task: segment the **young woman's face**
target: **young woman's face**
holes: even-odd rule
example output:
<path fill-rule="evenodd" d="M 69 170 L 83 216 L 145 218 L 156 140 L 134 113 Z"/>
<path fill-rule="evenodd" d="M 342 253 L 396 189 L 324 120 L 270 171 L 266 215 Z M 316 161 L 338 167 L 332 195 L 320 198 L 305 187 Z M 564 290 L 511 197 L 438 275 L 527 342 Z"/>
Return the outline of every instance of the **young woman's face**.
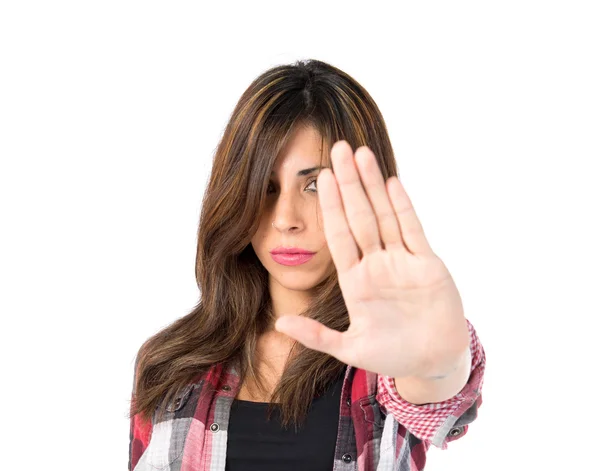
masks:
<path fill-rule="evenodd" d="M 259 228 L 252 238 L 251 243 L 255 252 L 270 276 L 270 283 L 274 282 L 289 290 L 308 291 L 326 278 L 335 268 L 328 248 L 323 230 L 322 214 L 319 203 L 316 184 L 319 169 L 299 175 L 299 172 L 319 166 L 321 151 L 321 138 L 317 131 L 312 128 L 300 127 L 295 132 L 291 139 L 276 160 L 267 193 L 267 206 L 260 218 Z M 271 252 L 283 247 L 309 251 L 314 255 L 276 255 Z"/>

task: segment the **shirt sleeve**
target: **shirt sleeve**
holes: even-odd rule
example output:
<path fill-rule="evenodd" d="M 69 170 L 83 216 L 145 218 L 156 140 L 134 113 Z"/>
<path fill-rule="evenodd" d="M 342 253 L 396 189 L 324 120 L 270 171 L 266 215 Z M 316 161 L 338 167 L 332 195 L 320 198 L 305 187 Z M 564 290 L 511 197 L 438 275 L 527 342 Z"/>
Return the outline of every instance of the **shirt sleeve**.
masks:
<path fill-rule="evenodd" d="M 414 436 L 422 440 L 426 441 L 443 450 L 447 449 L 448 443 L 465 435 L 468 430 L 468 424 L 472 423 L 477 417 L 478 409 L 482 403 L 481 391 L 483 384 L 485 365 L 485 352 L 472 324 L 467 320 L 468 327 L 471 337 L 470 349 L 471 353 L 471 372 L 467 383 L 460 392 L 453 397 L 442 402 L 417 405 L 404 400 L 396 390 L 393 376 L 377 375 L 377 399 L 380 405 Z"/>
<path fill-rule="evenodd" d="M 149 444 L 152 428 L 151 420 L 144 420 L 139 413 L 130 417 L 130 430 L 129 453 L 128 470 L 133 471 L 138 462 Z M 133 406 L 135 399 L 135 388 L 137 372 L 138 356 L 136 356 L 134 371 L 134 380 L 131 397 L 131 405 Z M 133 410 L 131 407 L 130 412 Z"/>

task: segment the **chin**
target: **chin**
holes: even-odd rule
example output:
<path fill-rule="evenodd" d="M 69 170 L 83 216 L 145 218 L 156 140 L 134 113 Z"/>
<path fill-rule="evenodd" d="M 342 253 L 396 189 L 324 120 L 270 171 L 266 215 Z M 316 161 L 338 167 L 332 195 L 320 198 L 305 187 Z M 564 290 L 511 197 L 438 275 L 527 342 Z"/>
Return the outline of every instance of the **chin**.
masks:
<path fill-rule="evenodd" d="M 298 291 L 307 291 L 312 289 L 319 284 L 320 279 L 314 276 L 293 274 L 290 274 L 286 276 L 275 276 L 271 275 L 274 279 L 278 283 L 283 287 L 289 290 Z"/>

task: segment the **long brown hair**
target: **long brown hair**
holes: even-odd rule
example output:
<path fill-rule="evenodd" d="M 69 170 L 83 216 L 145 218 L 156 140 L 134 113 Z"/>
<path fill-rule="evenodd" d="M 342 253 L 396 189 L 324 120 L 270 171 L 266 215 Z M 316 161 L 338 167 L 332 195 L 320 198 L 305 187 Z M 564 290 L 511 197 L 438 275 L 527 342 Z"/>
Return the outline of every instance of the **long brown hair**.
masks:
<path fill-rule="evenodd" d="M 214 155 L 211 174 L 203 199 L 198 232 L 195 274 L 200 293 L 199 302 L 191 311 L 151 337 L 140 348 L 137 355 L 130 416 L 140 413 L 148 421 L 156 410 L 158 420 L 163 417 L 164 408 L 193 379 L 217 363 L 234 364 L 242 379 L 248 378 L 264 393 L 266 389 L 253 361 L 258 337 L 274 325 L 268 288 L 268 273 L 255 254 L 250 241 L 257 229 L 266 198 L 270 175 L 275 160 L 297 126 L 313 126 L 322 138 L 321 164 L 331 167 L 328 151 L 337 140 L 345 139 L 355 149 L 365 144 L 375 153 L 384 179 L 397 175 L 395 158 L 383 118 L 374 100 L 358 82 L 336 67 L 319 60 L 301 60 L 292 64 L 276 66 L 259 75 L 244 92 L 235 107 Z M 284 427 L 293 422 L 297 425 L 303 422 L 314 396 L 321 393 L 347 366 L 330 355 L 308 349 L 296 341 L 279 383 L 271 396 L 269 415 L 275 405 L 279 406 Z M 333 274 L 316 286 L 310 304 L 302 314 L 338 331 L 345 331 L 350 324 L 335 270 Z"/>

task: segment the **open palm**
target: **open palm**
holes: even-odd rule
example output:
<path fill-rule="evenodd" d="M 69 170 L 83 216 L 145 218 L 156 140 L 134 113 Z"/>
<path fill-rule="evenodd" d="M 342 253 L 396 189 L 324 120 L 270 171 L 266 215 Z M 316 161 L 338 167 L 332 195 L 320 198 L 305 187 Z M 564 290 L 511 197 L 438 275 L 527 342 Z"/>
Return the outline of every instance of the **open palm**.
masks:
<path fill-rule="evenodd" d="M 469 334 L 458 289 L 444 263 L 434 254 L 425 237 L 423 229 L 403 185 L 397 177 L 390 177 L 385 183 L 372 150 L 365 146 L 359 147 L 354 155 L 347 141 L 337 141 L 331 149 L 332 169 L 323 169 L 318 176 L 319 201 L 323 215 L 325 236 L 337 271 L 339 284 L 349 314 L 350 326 L 346 332 L 335 331 L 310 318 L 295 316 L 283 316 L 276 323 L 276 329 L 299 341 L 307 347 L 330 354 L 346 364 L 381 374 L 395 377 L 432 375 L 437 373 L 445 353 L 462 351 L 469 342 Z"/>

